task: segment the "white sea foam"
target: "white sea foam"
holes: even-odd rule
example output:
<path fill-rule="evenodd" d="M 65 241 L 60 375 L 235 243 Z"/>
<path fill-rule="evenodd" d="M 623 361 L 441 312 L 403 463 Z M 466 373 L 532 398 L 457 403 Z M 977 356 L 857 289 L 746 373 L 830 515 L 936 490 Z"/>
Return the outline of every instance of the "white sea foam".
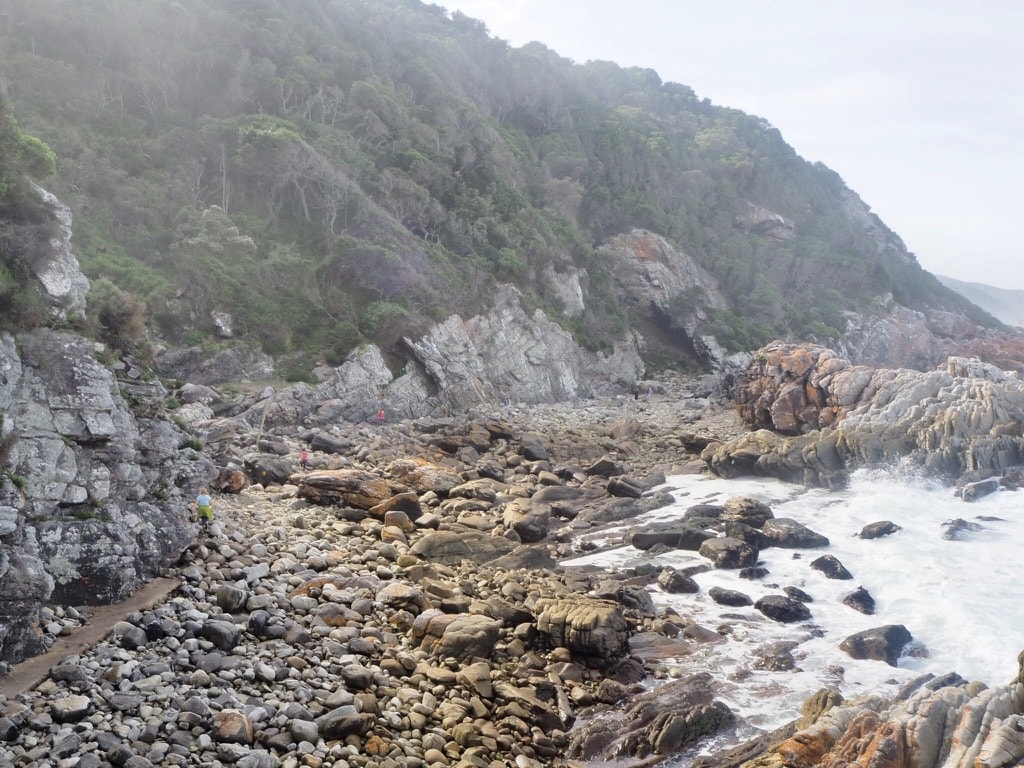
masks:
<path fill-rule="evenodd" d="M 822 687 L 836 688 L 847 698 L 869 692 L 892 693 L 902 684 L 924 673 L 944 674 L 950 672 L 994 686 L 1008 684 L 1017 674 L 1017 655 L 1024 647 L 1024 614 L 1016 605 L 1016 590 L 1024 575 L 1024 492 L 1002 491 L 970 504 L 959 500 L 950 488 L 935 483 L 898 477 L 893 473 L 859 471 L 846 491 L 806 490 L 775 481 L 755 479 L 724 480 L 702 476 L 671 476 L 666 486 L 678 501 L 633 523 L 678 518 L 688 507 L 701 502 L 721 503 L 732 496 L 749 495 L 768 503 L 777 517 L 793 518 L 830 539 L 831 545 L 825 550 L 764 549 L 760 558 L 771 574 L 760 581 L 741 580 L 735 570 L 716 570 L 695 576 L 701 590 L 697 595 L 671 595 L 652 587 L 655 605 L 670 607 L 709 628 L 728 627 L 730 642 L 703 645 L 697 654 L 675 660 L 680 674 L 709 669 L 726 688 L 719 697 L 750 724 L 766 731 L 798 717 L 803 700 Z M 706 593 L 714 585 L 743 592 L 755 600 L 766 594 L 782 594 L 782 587 L 793 585 L 812 595 L 812 621 L 793 626 L 775 623 L 752 608 L 719 607 Z M 918 654 L 901 658 L 896 668 L 879 661 L 853 660 L 838 647 L 849 634 L 888 624 L 903 624 L 913 636 Z M 707 562 L 694 552 L 676 551 L 653 558 L 629 546 L 567 561 L 566 565 L 626 566 L 646 562 L 680 568 Z M 800 641 L 794 652 L 800 671 L 770 672 L 751 669 L 752 650 L 779 639 Z M 839 559 L 854 576 L 854 580 L 831 580 L 809 566 L 811 561 L 827 551 Z M 876 613 L 866 616 L 841 603 L 860 585 L 876 600 Z M 903 529 L 891 536 L 870 540 L 856 536 L 866 524 L 889 519 Z M 963 534 L 959 540 L 945 540 L 943 523 L 958 517 L 981 525 L 982 530 Z"/>

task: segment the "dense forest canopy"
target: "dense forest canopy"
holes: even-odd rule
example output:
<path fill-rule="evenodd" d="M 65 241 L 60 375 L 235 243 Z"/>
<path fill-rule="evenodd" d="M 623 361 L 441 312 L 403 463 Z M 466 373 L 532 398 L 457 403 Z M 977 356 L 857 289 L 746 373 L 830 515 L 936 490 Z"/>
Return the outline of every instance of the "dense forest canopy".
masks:
<path fill-rule="evenodd" d="M 59 174 L 50 186 L 76 213 L 76 248 L 85 273 L 146 308 L 151 329 L 173 343 L 204 341 L 212 335 L 211 309 L 230 312 L 240 332 L 270 353 L 308 360 L 320 353 L 333 363 L 365 339 L 386 345 L 435 319 L 482 309 L 497 282 L 514 282 L 531 302 L 559 316 L 557 295 L 542 276 L 574 268 L 590 275 L 587 313 L 566 323 L 583 343 L 601 347 L 622 330 L 624 311 L 607 282 L 597 246 L 608 237 L 639 226 L 681 246 L 720 281 L 731 305 L 707 318 L 708 329 L 733 348 L 754 346 L 776 335 L 837 335 L 844 325 L 843 310 L 869 311 L 888 293 L 904 306 L 976 311 L 927 274 L 876 217 L 857 215 L 859 201 L 834 172 L 802 159 L 765 120 L 701 100 L 685 85 L 662 82 L 655 71 L 600 62 L 574 63 L 537 43 L 514 49 L 466 16 L 412 0 L 8 0 L 0 14 L 0 86 L 23 127 L 56 153 Z M 737 224 L 752 205 L 777 213 L 791 225 L 792 237 L 770 238 Z M 0 134 L 4 180 L 9 142 Z"/>

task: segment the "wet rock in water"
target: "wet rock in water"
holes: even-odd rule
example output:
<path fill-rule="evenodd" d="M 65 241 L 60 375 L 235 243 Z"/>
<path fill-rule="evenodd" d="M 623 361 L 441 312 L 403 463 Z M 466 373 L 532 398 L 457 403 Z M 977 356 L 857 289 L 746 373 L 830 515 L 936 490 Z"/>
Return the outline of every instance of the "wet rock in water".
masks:
<path fill-rule="evenodd" d="M 828 546 L 830 542 L 828 538 L 813 531 L 797 521 L 787 518 L 773 518 L 765 522 L 761 529 L 765 537 L 771 546 L 783 548 L 814 548 Z"/>
<path fill-rule="evenodd" d="M 726 521 L 722 527 L 725 536 L 742 540 L 751 546 L 759 550 L 769 547 L 771 543 L 762 530 L 738 521 Z"/>
<path fill-rule="evenodd" d="M 766 595 L 755 602 L 754 607 L 767 617 L 781 623 L 793 623 L 799 621 L 805 621 L 811 619 L 811 613 L 808 607 L 803 603 L 783 595 Z"/>
<path fill-rule="evenodd" d="M 997 476 L 978 481 L 965 484 L 958 489 L 957 493 L 960 498 L 967 502 L 972 502 L 996 492 L 1000 490 L 1000 482 Z"/>
<path fill-rule="evenodd" d="M 843 598 L 843 604 L 848 606 L 861 613 L 868 615 L 874 614 L 875 610 L 875 600 L 866 589 L 861 586 L 852 593 Z"/>
<path fill-rule="evenodd" d="M 716 568 L 727 569 L 737 569 L 755 565 L 759 556 L 758 550 L 743 541 L 730 537 L 719 537 L 706 540 L 700 545 L 699 554 L 710 560 Z"/>
<path fill-rule="evenodd" d="M 810 567 L 821 572 L 829 579 L 842 580 L 852 580 L 853 576 L 837 558 L 832 555 L 822 555 L 811 562 Z"/>
<path fill-rule="evenodd" d="M 792 652 L 800 644 L 795 641 L 777 641 L 755 648 L 751 655 L 751 666 L 755 669 L 763 671 L 793 671 L 798 667 Z"/>
<path fill-rule="evenodd" d="M 766 522 L 774 517 L 773 512 L 767 504 L 751 497 L 743 496 L 737 496 L 726 501 L 721 516 L 722 521 L 735 521 L 744 523 L 754 528 L 761 528 Z"/>
<path fill-rule="evenodd" d="M 981 531 L 984 527 L 981 524 L 968 521 L 960 518 L 956 518 L 945 522 L 941 525 L 944 529 L 942 537 L 947 540 L 958 540 L 962 538 L 964 534 Z"/>
<path fill-rule="evenodd" d="M 897 666 L 897 661 L 903 650 L 913 639 L 911 633 L 902 625 L 886 625 L 856 633 L 844 639 L 839 648 L 855 659 L 867 659 L 884 661 L 891 666 Z"/>
<path fill-rule="evenodd" d="M 684 513 L 683 518 L 687 520 L 692 519 L 709 520 L 716 521 L 720 520 L 724 511 L 724 506 L 704 503 L 703 503 L 688 507 Z"/>
<path fill-rule="evenodd" d="M 657 582 L 659 587 L 670 594 L 691 593 L 696 593 L 700 591 L 699 586 L 695 580 L 672 567 L 666 567 L 659 574 Z"/>
<path fill-rule="evenodd" d="M 592 718 L 574 730 L 567 751 L 569 758 L 598 762 L 615 762 L 624 757 L 645 758 L 652 756 L 666 758 L 679 753 L 705 736 L 717 732 L 733 723 L 734 715 L 725 705 L 713 698 L 713 684 L 710 675 L 703 674 L 669 682 L 637 697 L 626 708 L 621 705 L 596 712 Z"/>
<path fill-rule="evenodd" d="M 673 549 L 698 551 L 702 543 L 710 538 L 715 538 L 715 534 L 702 528 L 684 523 L 661 523 L 631 530 L 626 537 L 629 544 L 641 550 L 648 550 L 659 543 Z"/>
<path fill-rule="evenodd" d="M 878 521 L 866 525 L 862 528 L 858 536 L 863 539 L 873 539 L 888 536 L 903 529 L 891 521 Z"/>
<path fill-rule="evenodd" d="M 806 592 L 794 586 L 785 586 L 782 591 L 789 597 L 800 602 L 807 603 L 811 603 L 815 601 L 812 596 Z"/>
<path fill-rule="evenodd" d="M 749 606 L 753 604 L 753 600 L 747 595 L 741 592 L 716 586 L 714 586 L 708 592 L 709 596 L 718 604 L 733 607 L 738 607 Z"/>

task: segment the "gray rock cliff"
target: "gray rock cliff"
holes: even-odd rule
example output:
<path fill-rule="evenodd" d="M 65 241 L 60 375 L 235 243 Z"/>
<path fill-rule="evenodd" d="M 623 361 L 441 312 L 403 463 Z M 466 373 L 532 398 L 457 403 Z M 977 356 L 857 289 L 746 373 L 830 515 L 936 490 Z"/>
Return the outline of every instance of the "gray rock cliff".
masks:
<path fill-rule="evenodd" d="M 454 314 L 417 339 L 403 340 L 408 357 L 403 370 L 392 372 L 380 349 L 372 344 L 354 351 L 342 365 L 332 369 L 316 387 L 300 384 L 268 392 L 243 415 L 248 426 L 289 424 L 322 425 L 369 420 L 382 406 L 390 418 L 412 418 L 443 415 L 503 402 L 544 403 L 626 393 L 643 375 L 642 338 L 634 333 L 608 353 L 587 351 L 575 343 L 570 334 L 538 310 L 527 314 L 517 289 L 507 286 L 500 288 L 488 313 L 466 319 Z"/>
<path fill-rule="evenodd" d="M 78 605 L 104 603 L 123 598 L 176 559 L 194 537 L 185 509 L 197 487 L 214 474 L 212 462 L 188 446 L 190 437 L 168 419 L 163 405 L 167 392 L 161 384 L 128 377 L 121 379 L 96 359 L 98 350 L 92 342 L 76 334 L 40 328 L 28 332 L 0 335 L 0 635 L 0 661 L 15 661 L 45 650 L 46 636 L 38 627 L 44 602 Z M 56 315 L 83 312 L 87 282 L 69 248 L 69 236 L 51 240 L 51 252 L 34 266 Z M 63 206 L 48 200 L 62 226 L 70 228 L 70 217 Z"/>

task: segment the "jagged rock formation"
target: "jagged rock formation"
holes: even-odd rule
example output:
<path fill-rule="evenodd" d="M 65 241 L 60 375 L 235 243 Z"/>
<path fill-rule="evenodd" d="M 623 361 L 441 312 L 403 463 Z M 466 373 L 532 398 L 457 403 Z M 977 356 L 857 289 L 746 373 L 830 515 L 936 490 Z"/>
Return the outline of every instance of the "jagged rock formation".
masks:
<path fill-rule="evenodd" d="M 168 379 L 175 379 L 195 385 L 214 385 L 242 381 L 257 381 L 271 378 L 274 373 L 274 362 L 265 354 L 243 343 L 222 344 L 212 353 L 200 347 L 188 347 L 164 350 L 154 361 L 154 367 L 157 373 Z"/>
<path fill-rule="evenodd" d="M 72 226 L 72 211 L 51 193 L 39 187 L 34 187 L 44 203 L 52 211 L 54 223 L 54 233 L 49 242 L 49 248 L 40 248 L 34 260 L 28 266 L 37 279 L 39 287 L 50 302 L 53 314 L 57 319 L 84 316 L 89 281 L 80 271 L 78 262 L 71 248 Z"/>
<path fill-rule="evenodd" d="M 379 348 L 371 344 L 352 353 L 342 365 L 327 371 L 318 385 L 297 384 L 278 391 L 268 390 L 259 401 L 251 403 L 249 415 L 268 426 L 321 425 L 367 421 L 382 406 L 390 418 L 412 418 L 443 415 L 507 401 L 530 403 L 546 403 L 625 393 L 643 377 L 642 339 L 635 333 L 608 354 L 587 351 L 576 344 L 569 334 L 539 311 L 527 315 L 516 289 L 507 285 L 497 292 L 493 308 L 487 314 L 466 319 L 454 314 L 418 339 L 404 339 L 408 357 L 404 370 L 393 373 Z M 210 418 L 212 410 L 195 412 L 194 422 Z"/>
<path fill-rule="evenodd" d="M 768 747 L 747 745 L 697 763 L 701 766 L 764 768 L 844 768 L 848 766 L 870 766 L 874 768 L 996 768 L 1019 765 L 1024 758 L 1024 741 L 1020 737 L 1024 714 L 1024 685 L 1020 676 L 1008 685 L 991 689 L 953 674 L 938 678 L 929 676 L 908 686 L 893 700 L 868 695 L 846 702 L 824 690 L 808 701 L 803 718 L 795 724 L 797 730 Z M 761 753 L 748 760 L 751 751 Z"/>
<path fill-rule="evenodd" d="M 1024 461 L 1024 445 L 1020 425 L 1024 415 L 1024 383 L 1017 376 L 976 360 L 950 357 L 944 370 L 922 372 L 903 369 L 878 369 L 852 365 L 824 347 L 776 342 L 757 352 L 738 381 L 735 392 L 737 407 L 745 422 L 755 431 L 725 443 L 708 446 L 703 455 L 713 470 L 723 476 L 746 474 L 768 475 L 813 485 L 840 486 L 847 471 L 863 466 L 908 460 L 930 474 L 960 481 L 998 474 Z"/>

